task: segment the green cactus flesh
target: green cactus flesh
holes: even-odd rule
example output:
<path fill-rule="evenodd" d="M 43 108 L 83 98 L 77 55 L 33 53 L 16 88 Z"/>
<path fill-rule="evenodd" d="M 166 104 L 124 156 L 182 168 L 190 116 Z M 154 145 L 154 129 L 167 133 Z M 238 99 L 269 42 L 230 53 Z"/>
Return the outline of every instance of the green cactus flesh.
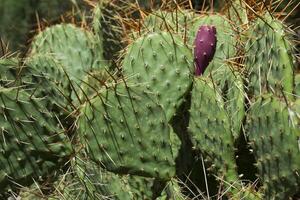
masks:
<path fill-rule="evenodd" d="M 296 98 L 300 98 L 300 74 L 296 74 L 295 77 L 294 93 L 296 96 Z"/>
<path fill-rule="evenodd" d="M 230 128 L 230 123 L 224 107 L 224 103 L 220 94 L 214 89 L 213 84 L 209 79 L 204 79 L 200 78 L 195 80 L 192 95 L 192 102 L 190 110 L 190 116 L 189 131 L 192 137 L 193 143 L 197 149 L 198 149 L 204 154 L 204 159 L 208 161 L 208 165 L 219 177 L 223 177 L 227 182 L 233 183 L 239 179 L 236 171 L 236 167 L 234 153 L 233 137 Z"/>
<path fill-rule="evenodd" d="M 98 68 L 104 66 L 104 60 L 102 54 L 102 50 L 98 44 L 94 43 L 96 40 L 94 36 L 89 32 L 70 24 L 60 24 L 47 28 L 36 36 L 33 41 L 31 45 L 31 51 L 30 56 L 37 54 L 43 54 L 53 58 L 58 63 L 65 68 L 64 70 L 71 80 L 74 81 L 74 84 L 80 84 L 81 80 L 88 71 L 94 68 Z"/>
<path fill-rule="evenodd" d="M 79 120 L 79 133 L 86 148 L 88 156 L 94 161 L 108 170 L 116 173 L 125 174 L 141 175 L 150 177 L 154 177 L 165 180 L 170 179 L 175 173 L 174 161 L 170 144 L 170 132 L 164 112 L 161 106 L 157 104 L 151 95 L 138 86 L 132 86 L 130 87 L 126 84 L 122 83 L 116 85 L 109 89 L 105 90 L 93 99 L 87 102 L 82 109 L 82 114 Z"/>
<path fill-rule="evenodd" d="M 164 32 L 160 33 L 153 33 L 140 38 L 128 47 L 128 53 L 125 58 L 123 64 L 124 76 L 131 82 L 141 85 L 155 96 L 164 109 L 168 120 L 172 118 L 176 111 L 183 101 L 185 95 L 191 87 L 192 81 L 192 75 L 194 70 L 193 57 L 190 49 L 189 49 L 182 43 L 182 39 L 174 35 Z"/>
<path fill-rule="evenodd" d="M 70 114 L 71 110 L 70 101 L 70 91 L 67 81 L 65 81 L 66 77 L 64 74 L 55 64 L 50 58 L 38 55 L 34 56 L 34 58 L 31 58 L 29 62 L 24 65 L 21 64 L 18 59 L 0 59 L 0 69 L 1 73 L 0 78 L 0 85 L 5 88 L 18 87 L 23 88 L 29 94 L 38 98 L 44 98 L 45 105 L 49 111 L 54 112 L 60 119 L 64 119 L 63 123 L 67 122 L 66 117 Z M 49 65 L 53 65 L 50 68 Z"/>
<path fill-rule="evenodd" d="M 22 187 L 19 192 L 18 197 L 22 200 L 56 200 L 60 199 L 69 200 L 86 200 L 91 199 L 87 194 L 86 189 L 80 182 L 77 176 L 72 171 L 68 170 L 66 174 L 61 174 L 53 184 L 54 190 L 49 194 L 42 190 L 44 189 L 43 185 L 39 185 L 36 183 L 33 184 L 29 187 Z M 96 200 L 98 199 L 94 199 L 92 200 Z"/>
<path fill-rule="evenodd" d="M 0 91 L 0 119 L 1 135 L 0 139 L 1 143 L 0 166 L 0 193 L 4 191 L 8 185 L 15 181 L 20 184 L 26 185 L 36 179 L 51 176 L 53 170 L 59 169 L 59 166 L 65 162 L 67 157 L 71 154 L 71 148 L 66 136 L 62 129 L 58 127 L 58 123 L 55 117 L 44 108 L 43 99 L 37 99 L 27 93 L 19 88 L 1 88 Z"/>
<path fill-rule="evenodd" d="M 274 93 L 277 95 L 287 95 L 288 99 L 293 90 L 293 57 L 291 53 L 292 48 L 282 23 L 268 15 L 265 15 L 263 20 L 259 18 L 253 25 L 250 30 L 250 35 L 246 45 L 246 58 L 245 65 L 248 72 L 249 81 L 248 92 L 250 96 L 255 95 L 257 96 L 266 92 Z"/>
<path fill-rule="evenodd" d="M 19 65 L 18 60 L 14 59 L 0 59 L 0 86 L 3 87 L 11 87 L 20 85 L 20 80 L 18 77 Z"/>
<path fill-rule="evenodd" d="M 71 84 L 68 80 L 68 77 L 64 71 L 63 66 L 58 62 L 51 56 L 35 54 L 27 59 L 25 66 L 21 70 L 23 75 L 25 79 L 29 79 L 32 83 L 31 90 L 33 94 L 37 97 L 41 98 L 46 97 L 49 103 L 47 107 L 48 109 L 53 110 L 57 112 L 63 112 L 58 114 L 62 116 L 64 111 L 70 111 L 72 90 Z"/>
<path fill-rule="evenodd" d="M 109 61 L 114 62 L 119 58 L 120 52 L 124 47 L 125 42 L 121 39 L 125 37 L 124 36 L 123 28 L 121 22 L 118 18 L 119 18 L 119 13 L 122 8 L 115 4 L 111 2 L 107 1 L 103 1 L 98 3 L 98 5 L 94 8 L 92 26 L 93 24 L 93 30 L 99 41 L 97 42 L 102 46 L 103 52 L 103 58 Z M 115 63 L 110 63 L 113 64 Z"/>
<path fill-rule="evenodd" d="M 82 185 L 85 186 L 87 195 L 91 199 L 102 199 L 102 197 L 105 197 L 113 199 L 128 200 L 132 199 L 127 181 L 126 176 L 122 176 L 111 172 L 106 171 L 87 158 L 81 154 L 82 155 L 77 155 L 73 162 L 73 168 L 79 179 Z"/>
<path fill-rule="evenodd" d="M 267 95 L 258 98 L 251 106 L 249 111 L 246 129 L 257 160 L 257 165 L 259 172 L 265 191 L 265 199 L 288 199 L 298 192 L 300 187 L 300 182 L 299 173 L 300 169 L 299 144 L 299 111 L 300 113 L 299 101 L 290 106 L 278 98 Z"/>
<path fill-rule="evenodd" d="M 73 163 L 75 170 L 83 185 L 86 187 L 88 196 L 92 199 L 103 199 L 100 197 L 105 197 L 113 199 L 127 200 L 136 199 L 154 199 L 161 194 L 161 192 L 165 186 L 165 182 L 160 183 L 153 178 L 148 178 L 140 176 L 130 175 L 121 175 L 110 172 L 100 167 L 90 160 L 85 156 L 81 155 L 76 157 Z"/>
<path fill-rule="evenodd" d="M 170 12 L 158 10 L 149 15 L 144 19 L 142 29 L 141 31 L 147 33 L 151 32 L 168 31 L 174 33 L 180 33 L 183 37 L 190 27 L 192 23 L 194 18 L 196 18 L 197 15 L 193 12 L 188 10 L 177 10 L 173 12 Z"/>
<path fill-rule="evenodd" d="M 224 105 L 230 119 L 232 131 L 235 141 L 239 136 L 239 135 L 243 122 L 245 115 L 245 109 L 244 105 L 245 101 L 245 95 L 243 82 L 242 77 L 239 72 L 229 65 L 223 64 L 216 69 L 210 72 L 212 73 L 206 76 L 210 76 L 216 88 L 223 97 L 224 101 Z"/>

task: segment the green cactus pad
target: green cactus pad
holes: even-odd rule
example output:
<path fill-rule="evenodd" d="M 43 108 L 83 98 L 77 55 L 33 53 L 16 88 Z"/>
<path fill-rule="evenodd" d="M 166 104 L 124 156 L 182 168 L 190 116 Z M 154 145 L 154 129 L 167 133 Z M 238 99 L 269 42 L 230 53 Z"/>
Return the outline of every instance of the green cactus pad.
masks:
<path fill-rule="evenodd" d="M 152 94 L 142 90 L 141 86 L 133 87 L 126 84 L 122 83 L 105 90 L 93 99 L 87 102 L 81 110 L 82 114 L 79 119 L 79 133 L 82 141 L 86 147 L 87 155 L 98 164 L 110 171 L 122 174 L 127 174 L 140 175 L 162 179 L 170 179 L 175 173 L 175 165 L 170 144 L 170 132 L 163 109 L 153 99 Z"/>
<path fill-rule="evenodd" d="M 57 112 L 63 112 L 71 109 L 71 101 L 72 89 L 71 84 L 61 63 L 51 56 L 36 54 L 27 58 L 25 66 L 21 69 L 24 78 L 32 82 L 31 91 L 35 96 L 41 98 L 46 97 L 49 102 L 47 108 L 51 110 L 55 110 Z"/>
<path fill-rule="evenodd" d="M 181 188 L 178 182 L 178 180 L 174 179 L 170 181 L 169 181 L 166 186 L 160 197 L 157 198 L 157 200 L 184 200 L 189 199 L 188 197 L 184 195 L 181 191 Z M 196 196 L 195 197 L 196 199 Z"/>
<path fill-rule="evenodd" d="M 127 179 L 127 176 L 123 176 L 110 172 L 109 172 L 95 164 L 94 162 L 88 159 L 81 152 L 81 155 L 77 155 L 74 159 L 72 163 L 73 164 L 73 168 L 79 179 L 82 185 L 85 186 L 87 195 L 91 199 L 103 199 L 100 197 L 108 197 L 114 199 L 126 200 L 130 200 L 133 198 L 129 192 L 130 190 Z"/>
<path fill-rule="evenodd" d="M 130 45 L 126 56 L 123 63 L 124 76 L 132 83 L 140 84 L 152 93 L 165 110 L 168 121 L 172 118 L 176 111 L 183 101 L 185 95 L 191 87 L 194 70 L 193 57 L 190 49 L 184 46 L 182 39 L 180 37 L 164 32 L 160 33 L 153 33 L 140 38 Z"/>
<path fill-rule="evenodd" d="M 20 85 L 20 79 L 18 78 L 19 64 L 17 59 L 0 59 L 0 86 L 5 87 L 11 87 Z"/>
<path fill-rule="evenodd" d="M 53 60 L 45 56 L 36 55 L 29 60 L 31 61 L 23 65 L 16 59 L 1 59 L 0 62 L 0 85 L 5 88 L 18 87 L 24 89 L 28 93 L 33 96 L 39 98 L 44 98 L 45 105 L 50 112 L 54 112 L 60 119 L 64 119 L 63 124 L 67 126 L 67 122 L 70 118 L 69 115 L 71 111 L 70 101 L 70 90 L 66 76 L 64 74 Z"/>
<path fill-rule="evenodd" d="M 190 110 L 190 116 L 189 131 L 191 134 L 194 145 L 198 149 L 203 153 L 204 159 L 208 161 L 213 172 L 217 172 L 218 177 L 224 177 L 226 181 L 233 183 L 238 180 L 236 169 L 234 150 L 234 143 L 232 134 L 230 128 L 230 122 L 224 107 L 224 103 L 221 96 L 216 89 L 215 90 L 211 80 L 199 78 L 195 80 L 192 93 L 192 102 Z"/>
<path fill-rule="evenodd" d="M 296 96 L 296 98 L 300 98 L 300 74 L 296 74 L 295 77 L 295 81 L 294 79 L 295 83 L 294 88 L 294 92 Z"/>
<path fill-rule="evenodd" d="M 42 99 L 36 99 L 19 88 L 0 88 L 0 120 L 1 134 L 0 141 L 1 145 L 0 150 L 1 151 L 0 158 L 0 193 L 5 191 L 6 187 L 14 182 L 23 185 L 27 185 L 35 179 L 36 180 L 52 176 L 52 172 L 65 162 L 67 157 L 71 155 L 71 148 L 66 136 L 62 129 L 58 127 L 58 123 L 55 117 L 50 114 L 46 109 Z"/>
<path fill-rule="evenodd" d="M 299 130 L 299 121 L 300 106 L 299 101 L 291 105 L 287 105 L 285 101 L 270 95 L 266 95 L 258 98 L 251 106 L 249 111 L 246 129 L 249 137 L 250 142 L 257 160 L 257 165 L 262 182 L 265 190 L 264 199 L 289 199 L 295 194 L 300 191 L 300 179 L 299 175 L 300 169 L 300 152 L 299 139 L 300 135 Z"/>
<path fill-rule="evenodd" d="M 99 68 L 104 64 L 104 60 L 102 56 L 102 51 L 99 45 L 95 43 L 96 40 L 94 36 L 89 32 L 70 24 L 60 24 L 47 28 L 36 36 L 33 41 L 31 45 L 31 51 L 30 56 L 37 54 L 46 54 L 47 56 L 51 56 L 61 64 L 71 80 L 75 81 L 75 83 L 79 84 L 81 79 L 83 78 L 87 71 L 91 70 L 93 68 Z"/>
<path fill-rule="evenodd" d="M 246 44 L 246 59 L 245 64 L 249 79 L 248 92 L 250 96 L 259 95 L 267 92 L 274 93 L 281 96 L 283 92 L 289 97 L 293 90 L 293 70 L 294 68 L 292 52 L 292 47 L 284 28 L 282 22 L 275 19 L 267 14 L 262 19 L 258 18 L 257 21 L 253 24 L 249 30 L 249 39 Z"/>
<path fill-rule="evenodd" d="M 75 170 L 83 185 L 86 187 L 88 196 L 92 199 L 103 199 L 100 197 L 108 197 L 114 199 L 124 200 L 139 199 L 154 199 L 159 196 L 161 192 L 165 186 L 165 183 L 161 184 L 157 183 L 154 178 L 148 178 L 140 176 L 128 175 L 121 175 L 110 172 L 105 170 L 98 166 L 93 162 L 86 157 L 82 154 L 76 157 L 73 163 L 73 167 Z"/>
<path fill-rule="evenodd" d="M 148 15 L 144 20 L 142 26 L 142 32 L 147 33 L 151 32 L 168 31 L 174 33 L 180 33 L 183 37 L 186 32 L 187 35 L 188 29 L 192 25 L 193 19 L 197 16 L 194 11 L 184 10 L 177 10 L 173 12 L 159 10 L 156 11 Z"/>
<path fill-rule="evenodd" d="M 63 174 L 60 174 L 56 181 L 52 183 L 53 191 L 52 189 L 50 194 L 49 192 L 44 185 L 35 183 L 33 184 L 29 187 L 22 187 L 19 192 L 18 197 L 22 200 L 61 200 L 59 199 L 68 200 L 88 200 L 89 198 L 88 193 L 87 195 L 86 188 L 81 183 L 75 173 L 70 170 L 66 170 L 68 171 Z M 97 198 L 99 199 L 94 198 L 93 200 L 104 199 L 102 198 Z"/>
<path fill-rule="evenodd" d="M 46 78 L 59 87 L 61 91 L 66 97 L 70 96 L 70 86 L 71 88 L 66 72 L 65 73 L 64 68 L 63 64 L 50 55 L 36 54 L 35 54 L 25 60 L 27 61 L 26 62 L 24 67 L 31 68 L 32 68 L 42 76 Z"/>
<path fill-rule="evenodd" d="M 246 3 L 240 0 L 229 1 L 229 6 L 227 14 L 227 16 L 230 20 L 231 21 L 240 29 L 246 24 L 248 23 L 247 8 L 247 7 Z"/>
<path fill-rule="evenodd" d="M 93 27 L 93 31 L 98 38 L 103 50 L 103 58 L 107 60 L 112 62 L 116 62 L 119 56 L 120 52 L 124 47 L 124 34 L 123 30 L 122 23 L 119 19 L 119 14 L 122 8 L 115 3 L 108 1 L 102 1 L 94 8 L 93 15 L 93 19 L 92 23 Z"/>
<path fill-rule="evenodd" d="M 215 86 L 219 91 L 222 95 L 224 100 L 224 105 L 230 119 L 232 131 L 235 141 L 239 137 L 241 128 L 242 126 L 245 115 L 245 95 L 243 81 L 241 76 L 239 72 L 229 65 L 223 64 L 206 76 L 210 76 Z"/>

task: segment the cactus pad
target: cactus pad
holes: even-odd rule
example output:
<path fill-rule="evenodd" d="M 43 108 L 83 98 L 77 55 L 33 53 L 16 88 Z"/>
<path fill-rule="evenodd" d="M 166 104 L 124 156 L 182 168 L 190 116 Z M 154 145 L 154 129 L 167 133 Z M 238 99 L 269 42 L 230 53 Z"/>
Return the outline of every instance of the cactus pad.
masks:
<path fill-rule="evenodd" d="M 191 134 L 194 145 L 198 149 L 203 153 L 204 159 L 208 161 L 211 169 L 218 174 L 219 177 L 224 177 L 226 181 L 233 183 L 238 179 L 236 172 L 236 168 L 233 145 L 233 137 L 230 128 L 230 123 L 224 107 L 224 103 L 220 94 L 214 88 L 212 82 L 208 79 L 203 79 L 197 78 L 195 81 L 192 93 L 192 104 L 190 110 L 190 117 L 189 130 Z"/>
<path fill-rule="evenodd" d="M 140 38 L 128 47 L 128 53 L 124 59 L 123 68 L 125 77 L 130 79 L 128 81 L 142 85 L 155 96 L 166 112 L 167 119 L 170 120 L 175 113 L 177 108 L 180 106 L 184 99 L 184 97 L 190 88 L 192 83 L 192 75 L 194 70 L 193 61 L 193 57 L 190 49 L 185 46 L 181 38 L 163 31 L 162 33 L 154 33 Z"/>
<path fill-rule="evenodd" d="M 249 137 L 250 143 L 253 148 L 257 161 L 257 165 L 265 191 L 265 199 L 288 199 L 298 192 L 300 187 L 300 178 L 299 174 L 300 170 L 300 162 L 299 151 L 300 153 L 299 139 L 300 135 L 299 130 L 299 113 L 300 111 L 299 102 L 294 103 L 294 105 L 288 105 L 283 101 L 270 95 L 265 95 L 267 96 L 258 97 L 257 101 L 251 105 L 246 129 Z"/>
<path fill-rule="evenodd" d="M 87 149 L 87 155 L 95 162 L 109 171 L 122 174 L 128 174 L 148 176 L 166 180 L 174 176 L 175 170 L 175 165 L 170 144 L 170 132 L 165 115 L 160 105 L 157 104 L 150 94 L 138 87 L 128 87 L 127 84 L 121 83 L 101 93 L 93 99 L 87 102 L 82 109 L 82 114 L 79 120 L 79 132 L 83 142 Z"/>
<path fill-rule="evenodd" d="M 259 95 L 268 92 L 274 93 L 278 95 L 282 95 L 282 93 L 291 94 L 293 91 L 293 70 L 294 68 L 292 52 L 292 47 L 288 39 L 288 36 L 285 32 L 282 22 L 279 21 L 266 14 L 263 20 L 259 18 L 257 20 L 250 30 L 250 36 L 246 46 L 246 60 L 245 64 L 249 75 L 249 92 L 250 96 L 255 95 Z"/>
<path fill-rule="evenodd" d="M 16 181 L 17 183 L 27 185 L 33 181 L 34 179 L 45 178 L 52 174 L 52 171 L 57 169 L 62 164 L 66 161 L 66 159 L 71 153 L 71 147 L 63 130 L 58 127 L 58 123 L 55 117 L 45 109 L 42 99 L 36 99 L 19 88 L 0 88 L 0 119 L 1 135 L 0 139 L 1 143 L 0 166 L 0 177 L 1 193 L 12 181 Z"/>
<path fill-rule="evenodd" d="M 90 33 L 82 29 L 76 27 L 70 24 L 60 24 L 47 28 L 36 36 L 33 41 L 31 45 L 31 56 L 35 54 L 46 54 L 47 56 L 51 56 L 61 64 L 66 72 L 75 83 L 80 83 L 80 81 L 87 72 L 93 68 L 101 67 L 101 63 L 105 63 L 102 55 L 102 51 L 99 45 L 98 45 L 93 42 L 96 41 L 95 37 Z"/>

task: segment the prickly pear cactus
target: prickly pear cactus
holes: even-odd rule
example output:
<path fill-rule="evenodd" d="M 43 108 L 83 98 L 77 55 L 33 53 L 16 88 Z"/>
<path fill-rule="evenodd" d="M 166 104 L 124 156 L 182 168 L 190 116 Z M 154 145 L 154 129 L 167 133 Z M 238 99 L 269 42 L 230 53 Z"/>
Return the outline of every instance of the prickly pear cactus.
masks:
<path fill-rule="evenodd" d="M 223 64 L 216 69 L 211 71 L 209 75 L 207 74 L 212 80 L 216 90 L 222 95 L 224 102 L 224 106 L 228 114 L 231 124 L 232 133 L 235 140 L 240 136 L 240 131 L 242 127 L 245 116 L 245 101 L 246 97 L 242 75 L 239 72 L 234 65 Z"/>
<path fill-rule="evenodd" d="M 122 23 L 119 19 L 119 12 L 123 9 L 115 3 L 108 1 L 102 1 L 94 8 L 93 15 L 93 19 L 92 24 L 94 32 L 99 41 L 97 42 L 102 46 L 103 52 L 103 59 L 110 61 L 112 65 L 116 63 L 121 52 L 124 49 L 125 43 L 123 40 L 124 38 L 124 33 Z"/>
<path fill-rule="evenodd" d="M 35 97 L 43 99 L 44 104 L 50 112 L 54 112 L 59 119 L 63 121 L 60 122 L 66 127 L 69 126 L 72 121 L 72 117 L 70 116 L 71 108 L 70 92 L 71 90 L 64 72 L 57 65 L 50 57 L 40 55 L 36 55 L 28 60 L 27 60 L 26 64 L 22 64 L 20 60 L 11 58 L 3 59 L 0 60 L 0 69 L 1 73 L 0 78 L 0 85 L 5 88 L 18 87 L 25 89 L 28 94 Z"/>
<path fill-rule="evenodd" d="M 19 63 L 17 59 L 0 59 L 0 86 L 5 87 L 10 87 L 18 85 L 20 85 L 21 80 L 18 77 L 18 72 L 20 68 L 19 67 Z"/>
<path fill-rule="evenodd" d="M 43 98 L 47 97 L 48 102 L 47 108 L 54 111 L 60 115 L 68 115 L 71 110 L 71 96 L 72 86 L 68 79 L 68 75 L 65 73 L 64 68 L 61 63 L 56 61 L 52 56 L 37 54 L 35 54 L 28 58 L 24 66 L 20 68 L 21 74 L 25 80 L 31 81 L 31 85 L 27 86 L 36 97 Z M 22 77 L 19 78 L 22 79 Z"/>
<path fill-rule="evenodd" d="M 199 2 L 191 1 L 176 1 L 172 2 L 132 0 L 128 1 L 88 1 L 94 8 L 82 23 L 82 28 L 69 24 L 54 25 L 44 30 L 34 37 L 25 58 L 21 57 L 13 59 L 8 55 L 0 59 L 0 199 L 6 199 L 13 193 L 24 199 L 156 199 L 160 200 L 205 198 L 210 199 L 211 195 L 233 200 L 248 199 L 297 199 L 300 193 L 299 166 L 299 138 L 300 80 L 295 68 L 293 46 L 286 27 L 269 12 L 265 14 L 265 7 L 272 8 L 268 2 L 234 0 L 223 6 L 222 14 L 197 12 L 191 8 Z M 19 11 L 27 23 L 27 13 L 34 14 L 27 6 L 22 9 L 19 4 L 13 9 Z M 34 7 L 49 5 L 57 5 L 57 0 L 38 2 Z M 3 5 L 9 5 L 7 0 L 0 7 L 3 13 L 13 8 L 3 9 Z M 7 52 L 5 48 L 0 40 L 0 51 Z M 40 192 L 35 196 L 28 187 Z M 210 7 L 220 3 L 210 1 Z M 72 0 L 77 10 L 79 4 Z M 72 20 L 78 19 L 76 13 Z M 240 180 L 243 173 L 245 180 Z M 49 9 L 49 13 L 57 11 Z"/>
<path fill-rule="evenodd" d="M 149 177 L 155 177 L 166 181 L 175 175 L 175 165 L 170 142 L 170 132 L 164 112 L 161 106 L 157 104 L 151 93 L 146 92 L 139 86 L 129 86 L 125 83 L 120 83 L 102 92 L 93 99 L 88 101 L 81 109 L 82 114 L 79 119 L 79 133 L 83 144 L 86 148 L 87 154 L 90 158 L 100 166 L 112 172 L 123 174 L 141 175 Z"/>
<path fill-rule="evenodd" d="M 175 10 L 174 12 L 170 12 L 161 10 L 156 10 L 158 11 L 153 12 L 146 17 L 143 21 L 141 30 L 139 31 L 143 34 L 145 34 L 153 32 L 168 31 L 174 33 L 179 34 L 183 36 L 186 35 L 193 22 L 193 19 L 197 16 L 193 11 L 187 10 Z"/>
<path fill-rule="evenodd" d="M 211 168 L 210 170 L 217 173 L 219 177 L 224 177 L 224 179 L 230 183 L 233 183 L 239 179 L 236 170 L 236 166 L 234 158 L 234 143 L 232 134 L 230 128 L 230 123 L 224 107 L 224 103 L 222 98 L 218 91 L 214 89 L 213 84 L 209 79 L 196 78 L 194 84 L 192 94 L 192 102 L 190 110 L 190 117 L 189 130 L 195 146 L 198 149 L 203 153 L 204 159 L 207 160 L 206 166 Z"/>
<path fill-rule="evenodd" d="M 245 65 L 248 72 L 249 81 L 248 92 L 250 96 L 255 95 L 259 95 L 268 92 L 278 95 L 286 95 L 288 99 L 293 91 L 293 76 L 294 62 L 292 54 L 292 47 L 282 23 L 268 14 L 264 14 L 262 19 L 258 18 L 249 31 L 250 31 L 249 39 L 246 44 L 246 58 Z"/>
<path fill-rule="evenodd" d="M 296 74 L 295 77 L 294 93 L 295 93 L 297 98 L 300 98 L 300 74 Z"/>
<path fill-rule="evenodd" d="M 265 199 L 288 199 L 300 191 L 300 179 L 299 175 L 300 167 L 300 159 L 299 154 L 300 150 L 299 141 L 300 136 L 299 131 L 299 101 L 294 103 L 286 102 L 282 99 L 269 95 L 265 95 L 258 98 L 251 106 L 248 116 L 247 129 L 247 133 L 249 137 L 251 146 L 252 146 L 257 160 L 257 166 L 259 170 L 259 174 L 265 191 L 264 196 Z"/>
<path fill-rule="evenodd" d="M 0 140 L 1 145 L 0 164 L 0 193 L 5 192 L 8 186 L 15 187 L 12 183 L 27 185 L 35 179 L 43 180 L 45 178 L 53 176 L 53 172 L 61 166 L 72 152 L 70 144 L 63 130 L 59 127 L 56 118 L 46 109 L 42 99 L 37 99 L 20 88 L 2 88 L 1 86 L 0 91 L 1 100 L 0 98 L 0 124 L 2 136 Z"/>
<path fill-rule="evenodd" d="M 122 176 L 105 170 L 98 166 L 84 155 L 82 152 L 81 155 L 77 155 L 72 162 L 74 170 L 80 181 L 82 186 L 84 186 L 86 189 L 87 196 L 92 199 L 101 199 L 101 197 L 106 197 L 116 199 L 121 199 L 128 200 L 132 199 L 132 197 L 128 183 L 126 175 Z"/>
<path fill-rule="evenodd" d="M 184 45 L 181 38 L 166 32 L 159 33 L 153 33 L 140 38 L 135 42 L 129 46 L 128 51 L 123 63 L 124 76 L 128 79 L 128 81 L 139 85 L 153 94 L 161 105 L 166 113 L 167 119 L 169 120 L 174 116 L 176 109 L 180 106 L 184 99 L 185 94 L 189 91 L 192 83 L 192 77 L 194 70 L 193 57 L 190 49 Z"/>
<path fill-rule="evenodd" d="M 47 28 L 36 36 L 33 41 L 31 45 L 31 49 L 30 56 L 34 56 L 36 54 L 44 54 L 49 57 L 53 57 L 56 63 L 63 67 L 64 71 L 68 75 L 70 80 L 74 81 L 74 85 L 81 83 L 81 80 L 88 71 L 94 68 L 100 68 L 105 66 L 103 56 L 103 52 L 102 47 L 95 43 L 96 39 L 91 33 L 75 26 L 71 24 L 60 24 Z"/>

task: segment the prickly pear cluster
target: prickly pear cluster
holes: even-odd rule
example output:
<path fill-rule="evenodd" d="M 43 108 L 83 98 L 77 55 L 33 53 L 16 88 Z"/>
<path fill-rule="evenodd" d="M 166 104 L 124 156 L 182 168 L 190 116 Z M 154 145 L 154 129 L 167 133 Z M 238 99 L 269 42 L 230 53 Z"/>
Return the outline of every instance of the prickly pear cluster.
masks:
<path fill-rule="evenodd" d="M 13 195 L 23 199 L 41 198 L 54 199 L 129 199 L 199 199 L 215 198 L 256 200 L 263 199 L 298 199 L 300 194 L 299 124 L 300 108 L 299 100 L 300 88 L 300 78 L 296 65 L 292 33 L 278 17 L 262 7 L 268 3 L 259 1 L 257 5 L 245 4 L 241 1 L 229 2 L 222 13 L 197 12 L 184 1 L 168 4 L 159 1 L 149 10 L 150 3 L 141 7 L 142 1 L 103 1 L 96 3 L 88 1 L 93 8 L 80 25 L 66 22 L 48 27 L 41 31 L 32 39 L 25 57 L 5 55 L 0 62 L 0 199 L 8 199 Z"/>

